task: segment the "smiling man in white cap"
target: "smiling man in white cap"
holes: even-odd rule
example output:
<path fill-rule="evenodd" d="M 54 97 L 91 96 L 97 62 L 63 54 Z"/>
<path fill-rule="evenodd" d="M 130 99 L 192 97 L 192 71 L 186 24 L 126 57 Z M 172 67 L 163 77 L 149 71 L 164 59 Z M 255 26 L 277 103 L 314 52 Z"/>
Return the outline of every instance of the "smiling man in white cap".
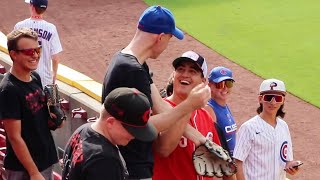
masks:
<path fill-rule="evenodd" d="M 192 162 L 192 154 L 194 150 L 199 144 L 188 137 L 184 136 L 187 130 L 187 125 L 189 125 L 196 129 L 202 136 L 207 138 L 220 145 L 220 142 L 216 130 L 214 126 L 212 117 L 206 111 L 204 108 L 198 108 L 189 114 L 188 121 L 178 121 L 166 131 L 161 133 L 157 139 L 154 150 L 155 163 L 153 180 L 186 180 L 184 179 L 193 180 L 201 179 L 204 180 L 208 180 L 213 178 L 198 175 L 195 170 L 194 165 Z M 175 69 L 173 73 L 173 94 L 166 98 L 165 101 L 172 106 L 175 107 L 185 102 L 190 94 L 190 92 L 200 84 L 206 82 L 207 70 L 207 65 L 204 57 L 193 51 L 186 51 L 182 56 L 175 59 L 172 64 Z"/>
<path fill-rule="evenodd" d="M 276 79 L 267 79 L 262 82 L 260 86 L 258 99 L 260 105 L 257 110 L 258 115 L 245 122 L 238 131 L 236 145 L 233 156 L 235 159 L 238 166 L 237 180 L 257 180 L 255 179 L 264 180 L 268 180 L 272 179 L 277 180 L 286 180 L 286 172 L 292 175 L 296 174 L 299 170 L 298 166 L 302 162 L 293 160 L 293 153 L 291 137 L 287 123 L 283 119 L 285 114 L 283 110 L 286 93 L 286 88 L 283 81 Z"/>

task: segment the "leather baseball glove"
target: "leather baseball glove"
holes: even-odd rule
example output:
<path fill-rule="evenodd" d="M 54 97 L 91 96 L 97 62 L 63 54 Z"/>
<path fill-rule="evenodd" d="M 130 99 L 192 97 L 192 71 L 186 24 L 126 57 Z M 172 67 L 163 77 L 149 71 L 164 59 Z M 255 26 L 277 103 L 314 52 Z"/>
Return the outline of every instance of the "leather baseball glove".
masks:
<path fill-rule="evenodd" d="M 51 85 L 46 85 L 44 88 L 44 92 L 46 96 L 48 109 L 50 117 L 48 119 L 48 126 L 50 130 L 56 130 L 62 124 L 65 119 L 66 121 L 66 117 L 63 111 L 60 107 L 60 101 L 58 87 L 56 84 L 49 84 Z"/>
<path fill-rule="evenodd" d="M 224 176 L 230 176 L 236 173 L 237 171 L 237 167 L 229 155 L 229 153 L 220 146 L 216 144 L 210 140 L 207 140 L 205 143 L 197 147 L 193 153 L 193 161 L 196 172 L 200 175 L 203 176 L 213 177 L 214 176 L 220 178 Z"/>

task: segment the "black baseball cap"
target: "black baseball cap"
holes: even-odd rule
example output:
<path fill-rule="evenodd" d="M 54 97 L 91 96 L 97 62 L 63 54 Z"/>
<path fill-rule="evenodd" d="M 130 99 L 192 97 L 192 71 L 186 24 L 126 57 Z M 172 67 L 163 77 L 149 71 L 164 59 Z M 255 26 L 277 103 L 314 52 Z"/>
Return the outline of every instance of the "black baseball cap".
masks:
<path fill-rule="evenodd" d="M 32 4 L 32 5 L 37 7 L 44 8 L 46 9 L 48 5 L 48 0 L 25 0 L 26 3 Z"/>
<path fill-rule="evenodd" d="M 148 122 L 151 112 L 151 108 L 150 103 L 146 95 L 134 88 L 121 87 L 115 89 L 109 93 L 104 102 L 104 106 L 107 112 L 112 116 L 119 120 L 122 124 L 125 129 L 137 139 L 143 141 L 153 141 L 157 136 L 157 131 L 152 123 Z"/>

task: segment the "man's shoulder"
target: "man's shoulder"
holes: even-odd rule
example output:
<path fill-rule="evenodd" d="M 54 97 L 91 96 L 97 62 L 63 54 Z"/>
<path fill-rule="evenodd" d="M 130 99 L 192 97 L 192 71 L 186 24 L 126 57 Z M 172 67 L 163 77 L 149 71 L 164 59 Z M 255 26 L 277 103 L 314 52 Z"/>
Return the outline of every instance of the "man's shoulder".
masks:
<path fill-rule="evenodd" d="M 246 121 L 242 124 L 241 125 L 239 131 L 241 128 L 242 132 L 245 128 L 247 131 L 252 131 L 254 130 L 257 125 L 258 127 L 259 121 L 258 123 L 259 119 L 259 116 L 257 115 L 253 117 Z"/>
<path fill-rule="evenodd" d="M 16 22 L 15 29 L 16 29 L 24 27 L 29 27 L 35 29 L 36 27 L 41 25 L 41 28 L 50 29 L 54 29 L 55 31 L 56 27 L 53 23 L 51 23 L 45 20 L 33 20 L 29 18 L 26 19 L 21 21 L 17 23 Z M 32 22 L 34 21 L 38 21 L 38 23 L 34 24 Z"/>
<path fill-rule="evenodd" d="M 45 20 L 40 21 L 46 26 L 49 28 L 54 29 L 56 29 L 56 26 L 52 23 Z"/>
<path fill-rule="evenodd" d="M 132 68 L 132 69 L 133 70 L 137 69 L 141 69 L 142 67 L 142 66 L 138 61 L 136 57 L 132 55 L 123 53 L 120 51 L 114 55 L 112 59 L 113 63 L 114 63 L 120 67 Z M 126 71 L 130 70 L 131 70 L 131 69 L 126 69 L 128 70 Z"/>
<path fill-rule="evenodd" d="M 198 115 L 200 115 L 205 118 L 207 119 L 211 119 L 209 120 L 213 121 L 212 117 L 208 111 L 204 108 L 201 108 L 196 111 L 200 114 Z"/>
<path fill-rule="evenodd" d="M 11 76 L 14 76 L 10 74 L 6 74 L 4 75 L 3 76 L 3 77 L 0 83 L 0 87 L 1 91 L 10 91 L 16 89 L 16 85 L 15 85 L 14 81 Z"/>
<path fill-rule="evenodd" d="M 25 24 L 25 23 L 30 21 L 32 19 L 28 18 L 26 19 L 25 19 L 16 23 L 15 26 L 16 28 L 20 28 L 20 26 Z"/>
<path fill-rule="evenodd" d="M 83 148 L 88 147 L 84 150 L 84 154 L 86 157 L 90 157 L 87 159 L 106 159 L 104 160 L 111 159 L 118 159 L 118 152 L 115 146 L 111 144 L 108 140 L 102 137 L 95 136 L 91 136 L 83 140 Z"/>
<path fill-rule="evenodd" d="M 278 117 L 277 118 L 277 123 L 281 126 L 285 128 L 289 128 L 287 123 L 285 123 L 287 122 L 282 119 Z"/>

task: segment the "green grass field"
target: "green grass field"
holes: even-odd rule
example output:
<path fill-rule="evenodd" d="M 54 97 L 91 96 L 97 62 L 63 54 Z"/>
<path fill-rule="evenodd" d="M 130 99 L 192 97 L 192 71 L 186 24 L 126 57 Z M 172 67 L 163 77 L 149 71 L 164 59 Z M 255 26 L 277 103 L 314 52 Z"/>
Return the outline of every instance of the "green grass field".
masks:
<path fill-rule="evenodd" d="M 320 108 L 320 81 L 316 78 L 320 78 L 320 54 L 317 47 L 320 41 L 320 11 L 316 9 L 320 6 L 320 1 L 316 0 L 283 0 L 281 1 L 275 0 L 174 0 L 144 0 L 151 5 L 161 4 L 173 11 L 178 25 L 183 30 L 203 43 L 236 63 L 260 76 L 264 78 L 277 78 L 285 81 L 287 88 L 289 92 L 314 105 Z"/>

